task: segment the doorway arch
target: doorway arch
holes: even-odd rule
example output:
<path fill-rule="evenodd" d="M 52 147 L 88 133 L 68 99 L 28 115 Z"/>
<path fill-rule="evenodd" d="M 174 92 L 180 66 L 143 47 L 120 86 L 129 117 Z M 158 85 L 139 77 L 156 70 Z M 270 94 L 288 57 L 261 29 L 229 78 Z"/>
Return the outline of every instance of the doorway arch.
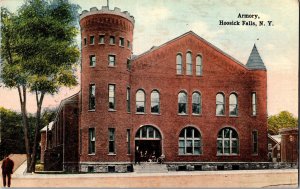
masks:
<path fill-rule="evenodd" d="M 162 136 L 159 130 L 155 127 L 151 125 L 144 125 L 137 130 L 135 137 L 135 156 L 139 155 L 140 162 L 141 161 L 145 161 L 149 162 L 156 161 L 158 157 L 162 154 Z"/>

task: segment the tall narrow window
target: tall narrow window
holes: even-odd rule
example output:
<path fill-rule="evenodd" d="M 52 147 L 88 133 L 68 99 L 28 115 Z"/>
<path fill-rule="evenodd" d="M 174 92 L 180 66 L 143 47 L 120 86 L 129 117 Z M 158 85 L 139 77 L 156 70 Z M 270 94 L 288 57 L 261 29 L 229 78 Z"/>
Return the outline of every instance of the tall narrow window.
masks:
<path fill-rule="evenodd" d="M 130 108 L 131 110 L 130 105 L 130 87 L 127 87 L 126 94 L 126 100 L 127 108 L 127 112 L 130 112 Z"/>
<path fill-rule="evenodd" d="M 105 42 L 105 35 L 99 35 L 99 44 L 104 44 Z"/>
<path fill-rule="evenodd" d="M 113 84 L 109 84 L 108 88 L 109 92 L 109 109 L 111 110 L 115 110 L 115 85 Z"/>
<path fill-rule="evenodd" d="M 131 154 L 130 145 L 130 137 L 131 137 L 130 133 L 130 129 L 127 129 L 127 141 L 126 139 L 127 145 L 127 154 Z"/>
<path fill-rule="evenodd" d="M 182 155 L 188 154 L 193 155 L 198 155 L 202 153 L 201 146 L 201 139 L 200 132 L 196 129 L 192 127 L 188 127 L 184 129 L 183 129 L 180 134 L 179 137 L 179 154 Z"/>
<path fill-rule="evenodd" d="M 232 116 L 237 116 L 238 114 L 238 99 L 237 95 L 233 93 L 233 95 L 232 93 L 229 97 L 229 115 Z"/>
<path fill-rule="evenodd" d="M 194 92 L 192 96 L 192 113 L 195 114 L 199 115 L 201 112 L 201 96 L 198 92 Z"/>
<path fill-rule="evenodd" d="M 107 129 L 109 130 L 109 153 L 111 154 L 115 154 L 115 130 L 116 129 L 112 128 Z"/>
<path fill-rule="evenodd" d="M 225 128 L 221 130 L 220 130 L 218 134 L 217 143 L 217 153 L 221 155 L 233 155 L 238 154 L 238 150 L 239 142 L 238 135 L 236 131 L 230 128 Z"/>
<path fill-rule="evenodd" d="M 96 62 L 96 56 L 94 55 L 90 55 L 90 66 L 93 67 L 95 66 Z"/>
<path fill-rule="evenodd" d="M 108 55 L 109 66 L 114 67 L 116 63 L 116 56 L 114 55 Z"/>
<path fill-rule="evenodd" d="M 127 60 L 127 69 L 130 70 L 131 70 L 131 62 L 129 58 Z"/>
<path fill-rule="evenodd" d="M 178 95 L 178 113 L 181 114 L 186 114 L 187 112 L 187 94 L 184 92 L 180 92 Z"/>
<path fill-rule="evenodd" d="M 138 90 L 136 93 L 136 112 L 140 113 L 144 113 L 145 111 L 145 94 L 143 90 Z"/>
<path fill-rule="evenodd" d="M 94 43 L 94 36 L 90 36 L 90 44 L 93 45 Z"/>
<path fill-rule="evenodd" d="M 113 45 L 115 44 L 115 37 L 114 36 L 110 36 L 110 44 Z"/>
<path fill-rule="evenodd" d="M 160 105 L 159 92 L 155 90 L 153 92 L 152 90 L 151 97 L 151 113 L 159 113 L 160 111 Z"/>
<path fill-rule="evenodd" d="M 89 128 L 89 149 L 88 153 L 91 154 L 95 154 L 95 128 Z"/>
<path fill-rule="evenodd" d="M 176 66 L 177 74 L 182 74 L 183 73 L 182 70 L 182 55 L 180 54 L 179 53 L 176 57 Z"/>
<path fill-rule="evenodd" d="M 95 84 L 90 84 L 89 89 L 89 110 L 95 110 Z"/>
<path fill-rule="evenodd" d="M 131 48 L 130 42 L 131 41 L 127 40 L 127 47 L 130 48 Z"/>
<path fill-rule="evenodd" d="M 202 58 L 199 54 L 196 58 L 196 74 L 197 76 L 201 76 L 202 74 Z"/>
<path fill-rule="evenodd" d="M 124 47 L 125 41 L 124 43 L 124 38 L 120 37 L 119 40 L 119 46 Z"/>
<path fill-rule="evenodd" d="M 191 52 L 187 52 L 186 57 L 186 74 L 188 75 L 192 75 L 192 56 Z"/>
<path fill-rule="evenodd" d="M 88 45 L 87 44 L 87 38 L 85 36 L 84 40 L 83 44 L 84 42 L 84 46 Z"/>
<path fill-rule="evenodd" d="M 258 152 L 258 137 L 257 139 L 258 135 L 258 132 L 256 131 L 252 131 L 252 135 L 253 145 L 253 151 L 252 149 L 253 154 L 257 154 Z"/>
<path fill-rule="evenodd" d="M 256 97 L 256 93 L 254 91 L 252 94 L 252 115 L 255 116 L 257 115 L 257 110 L 256 112 L 257 106 L 257 102 L 255 101 L 257 101 Z"/>
<path fill-rule="evenodd" d="M 216 115 L 225 115 L 225 98 L 223 94 L 222 93 L 218 93 L 216 96 Z"/>

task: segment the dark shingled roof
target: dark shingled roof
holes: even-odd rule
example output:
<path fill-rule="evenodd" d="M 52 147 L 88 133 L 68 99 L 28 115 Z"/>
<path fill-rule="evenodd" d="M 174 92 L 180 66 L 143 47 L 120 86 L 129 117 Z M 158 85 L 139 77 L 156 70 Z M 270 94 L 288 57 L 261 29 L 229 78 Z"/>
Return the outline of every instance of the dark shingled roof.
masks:
<path fill-rule="evenodd" d="M 250 69 L 257 70 L 257 69 L 266 70 L 266 68 L 260 56 L 255 44 L 254 45 L 254 46 L 247 62 L 246 66 Z"/>

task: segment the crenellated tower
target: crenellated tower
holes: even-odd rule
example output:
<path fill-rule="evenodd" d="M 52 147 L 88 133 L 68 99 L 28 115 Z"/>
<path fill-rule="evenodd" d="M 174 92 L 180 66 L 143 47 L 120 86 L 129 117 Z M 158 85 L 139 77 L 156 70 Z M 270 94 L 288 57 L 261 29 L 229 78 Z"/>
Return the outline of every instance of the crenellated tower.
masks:
<path fill-rule="evenodd" d="M 127 93 L 130 88 L 129 80 L 130 74 L 130 60 L 132 53 L 134 18 L 126 11 L 122 12 L 118 7 L 111 11 L 107 6 L 103 6 L 99 11 L 95 6 L 88 11 L 84 10 L 80 16 L 81 38 L 82 42 L 81 83 L 81 103 L 80 126 L 80 133 L 79 140 L 85 148 L 80 149 L 80 156 L 79 169 L 84 172 L 89 171 L 89 162 L 100 163 L 98 169 L 92 171 L 103 172 L 99 169 L 107 169 L 106 163 L 119 161 L 124 162 L 129 162 L 133 159 L 130 154 L 130 147 L 126 140 L 130 139 L 131 126 L 129 121 L 130 119 L 130 109 L 128 109 L 126 101 Z M 122 140 L 114 140 L 117 138 L 122 138 Z M 119 167 L 115 169 L 123 169 Z M 127 138 L 123 137 L 129 135 Z"/>

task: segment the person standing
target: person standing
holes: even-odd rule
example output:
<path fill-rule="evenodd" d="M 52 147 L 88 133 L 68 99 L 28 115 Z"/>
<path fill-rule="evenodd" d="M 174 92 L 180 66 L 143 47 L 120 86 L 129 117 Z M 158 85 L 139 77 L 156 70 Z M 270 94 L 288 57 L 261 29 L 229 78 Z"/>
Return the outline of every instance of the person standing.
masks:
<path fill-rule="evenodd" d="M 13 160 L 10 159 L 8 155 L 6 155 L 2 163 L 1 169 L 2 168 L 3 185 L 5 188 L 6 186 L 6 177 L 7 179 L 7 186 L 10 187 L 11 183 L 11 174 L 13 174 L 13 170 L 14 164 Z"/>

